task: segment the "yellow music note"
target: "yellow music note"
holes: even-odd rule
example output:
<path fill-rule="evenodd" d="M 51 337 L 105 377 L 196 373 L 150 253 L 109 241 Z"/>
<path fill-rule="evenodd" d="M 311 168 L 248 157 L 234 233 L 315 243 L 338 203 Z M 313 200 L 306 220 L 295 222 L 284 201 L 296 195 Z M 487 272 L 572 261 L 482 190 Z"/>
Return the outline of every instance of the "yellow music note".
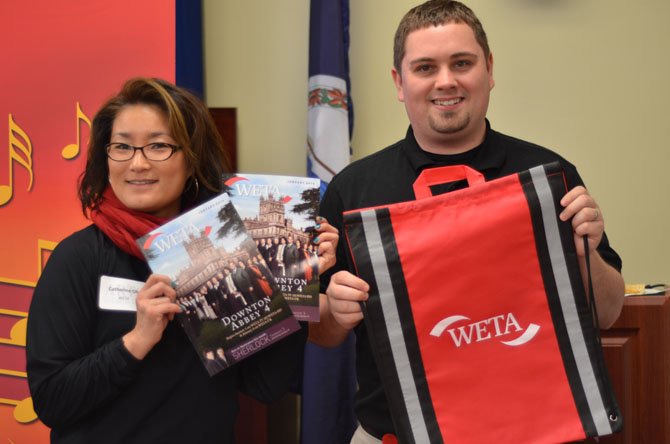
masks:
<path fill-rule="evenodd" d="M 76 135 L 77 133 L 76 143 L 67 145 L 63 148 L 62 153 L 62 157 L 68 160 L 72 159 L 78 155 L 80 151 L 81 138 L 80 131 L 80 122 L 83 121 L 90 127 L 91 123 L 90 119 L 85 115 L 81 109 L 79 101 L 77 102 L 77 106 Z"/>
<path fill-rule="evenodd" d="M 18 317 L 22 318 L 16 322 L 11 329 L 10 332 L 9 338 L 4 338 L 0 337 L 0 344 L 4 344 L 15 345 L 25 347 L 26 343 L 27 314 L 26 312 L 17 311 L 0 308 L 0 315 L 5 315 Z"/>
<path fill-rule="evenodd" d="M 0 338 L 0 344 L 7 344 L 25 347 L 26 341 L 27 313 L 25 312 L 4 309 L 0 308 L 0 315 L 6 315 L 22 318 L 11 327 L 9 338 Z M 28 423 L 37 419 L 31 396 L 21 400 L 17 400 L 6 398 L 0 398 L 0 404 L 12 405 L 15 406 L 13 414 L 15 420 L 20 423 Z M 27 373 L 22 371 L 13 370 L 0 368 L 0 375 L 22 378 L 27 378 Z"/>
<path fill-rule="evenodd" d="M 46 252 L 50 253 L 54 250 L 58 243 L 56 242 L 40 239 L 38 239 L 38 266 L 37 275 L 40 276 L 43 270 L 46 263 L 44 253 Z"/>
<path fill-rule="evenodd" d="M 32 144 L 28 136 L 19 125 L 15 123 L 11 114 L 9 114 L 9 166 L 8 164 L 9 176 L 8 185 L 0 185 L 0 206 L 5 205 L 13 197 L 13 161 L 15 161 L 26 169 L 27 169 L 30 175 L 30 181 L 27 190 L 29 191 L 32 187 L 33 181 L 32 158 Z"/>
<path fill-rule="evenodd" d="M 13 414 L 14 418 L 17 422 L 25 424 L 33 421 L 37 419 L 37 415 L 34 410 L 32 398 L 29 397 L 22 400 L 16 400 L 5 398 L 0 398 L 0 404 L 11 405 L 15 406 Z"/>

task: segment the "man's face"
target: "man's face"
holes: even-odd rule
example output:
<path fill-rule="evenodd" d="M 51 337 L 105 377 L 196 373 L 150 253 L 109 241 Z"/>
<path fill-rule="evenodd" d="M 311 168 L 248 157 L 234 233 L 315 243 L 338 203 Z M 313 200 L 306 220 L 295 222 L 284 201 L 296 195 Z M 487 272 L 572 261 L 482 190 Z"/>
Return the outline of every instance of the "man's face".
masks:
<path fill-rule="evenodd" d="M 436 27 L 432 26 L 413 31 L 407 36 L 400 74 L 394 68 L 392 73 L 399 100 L 405 103 L 406 110 L 416 138 L 423 149 L 432 152 L 449 154 L 466 151 L 478 145 L 483 139 L 485 131 L 485 118 L 488 106 L 490 90 L 495 86 L 492 71 L 492 55 L 487 60 L 470 27 L 461 23 L 449 23 Z"/>

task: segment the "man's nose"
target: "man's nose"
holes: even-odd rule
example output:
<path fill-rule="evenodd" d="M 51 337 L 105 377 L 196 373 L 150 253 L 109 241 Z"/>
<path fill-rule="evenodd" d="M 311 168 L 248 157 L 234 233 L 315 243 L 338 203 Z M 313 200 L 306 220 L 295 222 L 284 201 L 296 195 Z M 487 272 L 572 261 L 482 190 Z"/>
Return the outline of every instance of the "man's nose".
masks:
<path fill-rule="evenodd" d="M 438 71 L 436 78 L 436 88 L 441 89 L 447 89 L 456 86 L 457 82 L 455 74 L 447 67 L 441 67 Z"/>

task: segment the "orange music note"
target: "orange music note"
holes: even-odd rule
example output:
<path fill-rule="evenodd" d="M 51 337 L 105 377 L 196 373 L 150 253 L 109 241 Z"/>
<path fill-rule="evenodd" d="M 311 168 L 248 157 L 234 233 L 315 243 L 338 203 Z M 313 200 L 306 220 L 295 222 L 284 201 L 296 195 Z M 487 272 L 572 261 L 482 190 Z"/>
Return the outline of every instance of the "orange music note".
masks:
<path fill-rule="evenodd" d="M 90 129 L 91 123 L 89 118 L 85 115 L 81 109 L 79 101 L 77 102 L 77 106 L 76 135 L 77 133 L 76 143 L 67 145 L 63 148 L 62 153 L 62 157 L 68 160 L 72 159 L 78 155 L 80 151 L 81 138 L 80 131 L 80 122 L 82 121 L 86 123 Z"/>
<path fill-rule="evenodd" d="M 8 185 L 0 185 L 0 206 L 4 205 L 11 200 L 13 193 L 13 161 L 15 161 L 26 169 L 30 175 L 30 181 L 27 190 L 29 191 L 32 187 L 33 181 L 32 158 L 32 144 L 28 136 L 19 125 L 15 123 L 11 114 L 9 114 L 9 176 Z"/>

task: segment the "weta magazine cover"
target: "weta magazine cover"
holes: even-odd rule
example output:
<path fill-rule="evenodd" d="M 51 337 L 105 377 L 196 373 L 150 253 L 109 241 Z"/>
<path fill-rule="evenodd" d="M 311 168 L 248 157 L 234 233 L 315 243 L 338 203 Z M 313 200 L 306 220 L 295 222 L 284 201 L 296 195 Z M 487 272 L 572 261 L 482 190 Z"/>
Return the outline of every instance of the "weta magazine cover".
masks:
<path fill-rule="evenodd" d="M 319 321 L 319 284 L 317 247 L 312 242 L 320 201 L 320 180 L 316 178 L 239 173 L 224 176 L 223 180 L 234 206 L 243 219 L 245 226 L 274 277 L 275 282 L 289 304 L 297 319 L 303 321 Z"/>
<path fill-rule="evenodd" d="M 211 376 L 298 330 L 299 326 L 282 294 L 279 290 L 254 241 L 249 236 L 240 217 L 230 201 L 230 196 L 224 193 L 152 231 L 137 241 L 153 272 L 170 276 L 175 284 L 177 302 L 183 310 L 177 316 Z"/>

